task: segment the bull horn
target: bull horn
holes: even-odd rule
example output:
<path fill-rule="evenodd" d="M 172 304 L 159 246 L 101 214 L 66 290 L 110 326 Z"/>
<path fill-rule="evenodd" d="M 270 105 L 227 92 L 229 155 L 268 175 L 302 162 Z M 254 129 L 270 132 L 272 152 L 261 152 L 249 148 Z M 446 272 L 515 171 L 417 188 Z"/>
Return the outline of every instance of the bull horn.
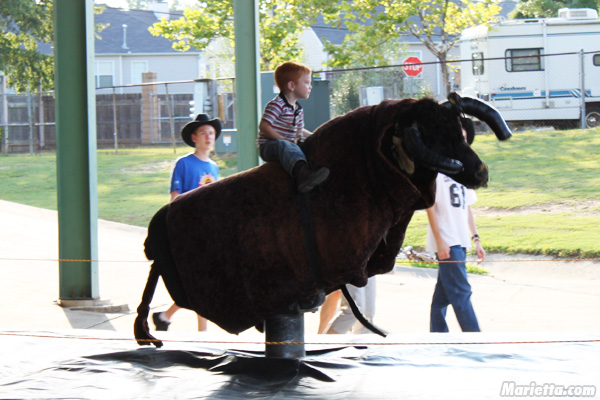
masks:
<path fill-rule="evenodd" d="M 449 175 L 456 174 L 463 170 L 463 166 L 460 161 L 448 158 L 437 153 L 428 148 L 422 141 L 421 134 L 415 123 L 411 126 L 403 130 L 403 139 L 402 144 L 405 150 L 413 159 L 417 163 L 422 165 L 427 168 Z"/>
<path fill-rule="evenodd" d="M 448 107 L 454 108 L 457 112 L 461 112 L 473 116 L 486 123 L 495 134 L 499 140 L 503 141 L 509 139 L 512 134 L 506 123 L 496 108 L 478 99 L 470 97 L 462 97 L 454 92 L 448 95 L 449 101 L 442 104 Z"/>
<path fill-rule="evenodd" d="M 473 116 L 486 123 L 495 134 L 499 140 L 506 140 L 510 138 L 512 134 L 506 123 L 498 111 L 493 107 L 481 100 L 469 97 L 463 97 L 461 100 L 461 105 L 466 115 L 467 114 Z"/>

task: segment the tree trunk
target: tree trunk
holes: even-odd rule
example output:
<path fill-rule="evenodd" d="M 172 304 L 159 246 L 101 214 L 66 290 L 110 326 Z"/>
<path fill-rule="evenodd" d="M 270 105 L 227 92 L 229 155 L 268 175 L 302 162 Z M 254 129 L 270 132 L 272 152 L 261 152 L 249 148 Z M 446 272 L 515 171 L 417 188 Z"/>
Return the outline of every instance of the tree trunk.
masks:
<path fill-rule="evenodd" d="M 440 60 L 440 65 L 442 76 L 442 88 L 444 92 L 440 94 L 442 95 L 440 98 L 445 99 L 450 92 L 450 84 L 448 66 L 446 62 L 446 53 L 443 53 L 438 56 L 439 62 Z"/>

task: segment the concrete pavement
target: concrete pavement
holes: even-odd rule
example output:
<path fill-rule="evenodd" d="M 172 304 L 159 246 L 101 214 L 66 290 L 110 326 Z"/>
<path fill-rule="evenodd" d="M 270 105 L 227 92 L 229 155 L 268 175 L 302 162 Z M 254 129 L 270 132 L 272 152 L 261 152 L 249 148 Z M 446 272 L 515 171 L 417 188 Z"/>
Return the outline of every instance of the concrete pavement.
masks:
<path fill-rule="evenodd" d="M 57 303 L 59 286 L 58 267 L 57 213 L 0 200 L 0 329 L 62 329 L 111 330 L 131 333 L 135 314 L 147 277 L 149 262 L 144 258 L 143 245 L 147 229 L 104 221 L 99 221 L 99 271 L 100 295 L 114 306 L 130 310 L 115 313 L 83 311 L 60 307 Z M 600 263 L 589 261 L 566 262 L 537 257 L 515 256 L 510 258 L 491 254 L 483 267 L 490 271 L 489 276 L 471 275 L 470 280 L 473 287 L 473 301 L 482 329 L 487 332 L 573 332 L 600 333 Z M 394 272 L 378 277 L 376 325 L 391 333 L 427 333 L 429 308 L 437 270 L 398 266 Z M 174 316 L 170 332 L 196 332 L 196 318 L 193 312 L 183 309 Z M 154 310 L 165 310 L 172 302 L 161 281 L 157 289 L 152 306 Z M 318 313 L 305 316 L 306 334 L 316 334 L 318 323 Z M 449 324 L 452 332 L 460 332 L 453 314 L 449 309 Z M 229 335 L 214 324 L 209 324 L 209 333 Z M 241 334 L 256 334 L 251 330 Z"/>

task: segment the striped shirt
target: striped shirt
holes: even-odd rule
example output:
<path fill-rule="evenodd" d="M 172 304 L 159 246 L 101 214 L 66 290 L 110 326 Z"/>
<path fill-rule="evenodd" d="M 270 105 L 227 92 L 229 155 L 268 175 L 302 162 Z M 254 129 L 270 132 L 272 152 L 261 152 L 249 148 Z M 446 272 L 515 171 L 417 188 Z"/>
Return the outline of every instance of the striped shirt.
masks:
<path fill-rule="evenodd" d="M 281 93 L 265 105 L 264 112 L 262 118 L 271 124 L 275 131 L 284 138 L 295 143 L 297 142 L 298 131 L 304 129 L 304 111 L 300 104 L 296 101 L 295 108 L 289 104 L 284 95 Z M 260 134 L 258 141 L 259 146 L 270 139 Z"/>

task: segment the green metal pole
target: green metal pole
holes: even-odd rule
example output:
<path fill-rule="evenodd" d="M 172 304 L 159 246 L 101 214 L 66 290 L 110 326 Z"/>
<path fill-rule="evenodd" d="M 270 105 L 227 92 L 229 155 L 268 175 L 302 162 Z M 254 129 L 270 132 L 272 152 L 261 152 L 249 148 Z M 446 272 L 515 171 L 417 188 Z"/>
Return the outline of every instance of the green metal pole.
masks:
<path fill-rule="evenodd" d="M 54 4 L 56 117 L 57 175 L 59 258 L 59 272 L 60 300 L 93 300 L 99 298 L 97 259 L 97 183 L 95 93 L 94 72 L 93 0 L 55 0 Z"/>
<path fill-rule="evenodd" d="M 256 140 L 260 115 L 260 79 L 259 56 L 259 45 L 258 0 L 234 0 L 233 5 L 234 9 L 235 57 L 236 123 L 238 139 L 238 171 L 243 171 L 258 165 L 258 150 L 256 146 Z"/>

